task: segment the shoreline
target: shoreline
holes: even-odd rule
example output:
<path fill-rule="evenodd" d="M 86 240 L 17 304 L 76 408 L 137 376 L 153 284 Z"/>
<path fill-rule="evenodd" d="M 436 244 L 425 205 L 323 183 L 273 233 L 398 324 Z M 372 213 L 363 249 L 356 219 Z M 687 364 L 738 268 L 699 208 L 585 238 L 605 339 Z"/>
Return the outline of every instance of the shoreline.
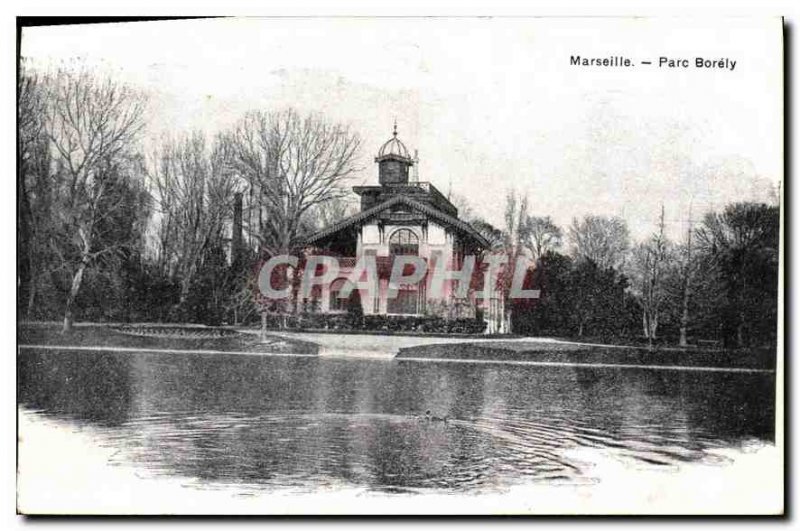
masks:
<path fill-rule="evenodd" d="M 435 363 L 480 364 L 487 364 L 549 367 L 579 367 L 599 369 L 628 369 L 714 372 L 749 373 L 775 373 L 774 369 L 747 368 L 737 367 L 720 367 L 677 365 L 605 363 L 581 362 L 557 362 L 526 360 L 505 360 L 452 358 L 414 357 L 397 357 L 396 359 L 402 362 Z"/>
<path fill-rule="evenodd" d="M 52 324 L 20 324 L 17 328 L 17 345 L 19 349 L 42 348 L 48 350 L 67 350 L 136 352 L 191 353 L 261 355 L 314 356 L 318 355 L 319 345 L 298 339 L 268 335 L 267 341 L 262 341 L 260 336 L 236 331 L 232 333 L 219 336 L 211 336 L 204 334 L 179 336 L 171 335 L 148 335 L 123 332 L 113 328 L 119 325 L 84 324 L 78 325 L 68 334 L 61 334 L 60 325 Z M 185 326 L 186 330 L 208 331 L 212 328 L 196 326 Z"/>
<path fill-rule="evenodd" d="M 440 363 L 529 366 L 550 367 L 562 367 L 604 369 L 629 369 L 743 373 L 774 373 L 775 369 L 738 367 L 723 367 L 680 365 L 579 362 L 565 362 L 503 359 L 478 359 L 395 356 L 390 361 L 425 363 Z M 256 352 L 186 349 L 163 349 L 132 347 L 93 346 L 85 345 L 33 345 L 23 344 L 17 346 L 21 350 L 38 350 L 82 352 L 168 354 L 221 355 L 266 357 L 302 357 L 321 358 L 316 354 L 285 352 Z M 343 360 L 372 360 L 385 358 L 370 356 L 345 355 L 334 357 Z"/>
<path fill-rule="evenodd" d="M 429 345 L 400 349 L 396 360 L 435 360 L 441 362 L 455 361 L 498 362 L 547 366 L 586 366 L 632 368 L 682 368 L 698 370 L 729 370 L 763 372 L 774 372 L 776 367 L 776 353 L 768 349 L 754 349 L 746 351 L 708 351 L 648 350 L 634 347 L 630 348 L 614 345 L 597 345 L 555 341 L 548 343 L 524 340 L 490 341 L 480 343 L 460 343 L 457 350 L 442 348 L 446 345 Z"/>
<path fill-rule="evenodd" d="M 257 352 L 191 349 L 161 349 L 151 348 L 129 347 L 98 346 L 84 345 L 38 345 L 22 344 L 17 347 L 22 350 L 76 351 L 91 352 L 145 353 L 146 354 L 185 354 L 208 355 L 228 355 L 251 356 L 300 357 L 317 357 L 317 354 L 286 352 Z"/>
<path fill-rule="evenodd" d="M 774 372 L 776 368 L 776 353 L 768 349 L 754 349 L 743 351 L 652 349 L 632 346 L 581 343 L 552 338 L 507 337 L 502 339 L 458 336 L 426 336 L 410 334 L 346 334 L 284 331 L 267 333 L 267 341 L 262 341 L 258 331 L 244 328 L 225 328 L 233 333 L 212 337 L 201 333 L 192 336 L 192 331 L 208 331 L 222 328 L 193 325 L 142 325 L 156 328 L 183 327 L 187 335 L 158 334 L 148 335 L 120 331 L 117 324 L 81 323 L 67 335 L 62 335 L 57 323 L 24 323 L 17 326 L 17 344 L 19 350 L 49 350 L 175 354 L 321 357 L 343 359 L 449 363 L 502 364 L 525 366 L 619 368 L 741 372 Z"/>

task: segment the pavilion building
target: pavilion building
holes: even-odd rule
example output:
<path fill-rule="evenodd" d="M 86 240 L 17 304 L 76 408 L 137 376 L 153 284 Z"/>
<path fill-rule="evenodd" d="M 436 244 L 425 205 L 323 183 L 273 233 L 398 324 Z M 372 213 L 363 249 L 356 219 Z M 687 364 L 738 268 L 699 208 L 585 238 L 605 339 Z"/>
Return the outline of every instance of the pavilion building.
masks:
<path fill-rule="evenodd" d="M 412 170 L 416 162 L 398 136 L 395 124 L 393 135 L 379 150 L 375 161 L 378 166 L 378 184 L 352 188 L 360 198 L 360 212 L 319 231 L 306 240 L 307 246 L 339 257 L 340 277 L 320 292 L 319 310 L 323 312 L 344 312 L 348 301 L 337 296 L 359 258 L 370 255 L 375 257 L 378 267 L 380 285 L 370 296 L 362 291 L 359 296 L 364 314 L 403 315 L 437 315 L 447 317 L 476 317 L 488 320 L 487 332 L 501 332 L 502 320 L 498 315 L 501 305 L 499 300 L 477 301 L 472 290 L 467 300 L 454 300 L 452 283 L 445 283 L 445 289 L 435 293 L 430 289 L 433 268 L 440 264 L 460 270 L 465 255 L 479 255 L 490 248 L 489 242 L 469 224 L 458 217 L 458 210 L 431 182 L 419 182 Z M 428 275 L 416 285 L 389 286 L 389 265 L 397 255 L 416 255 L 427 263 Z M 387 297 L 390 286 L 398 291 L 396 297 Z"/>

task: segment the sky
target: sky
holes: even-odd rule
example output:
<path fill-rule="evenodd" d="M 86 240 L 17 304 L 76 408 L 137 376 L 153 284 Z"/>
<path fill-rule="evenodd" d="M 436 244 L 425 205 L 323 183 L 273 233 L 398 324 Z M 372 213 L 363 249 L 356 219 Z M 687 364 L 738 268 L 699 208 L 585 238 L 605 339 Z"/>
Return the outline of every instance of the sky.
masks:
<path fill-rule="evenodd" d="M 248 110 L 292 107 L 350 125 L 362 137 L 361 170 L 352 184 L 377 183 L 376 153 L 397 120 L 399 138 L 420 156 L 419 177 L 444 191 L 463 196 L 474 212 L 501 227 L 506 193 L 512 189 L 528 196 L 531 214 L 552 217 L 560 226 L 588 213 L 624 217 L 635 239 L 645 238 L 655 230 L 662 204 L 670 237 L 681 239 L 689 220 L 736 200 L 768 201 L 783 176 L 782 28 L 780 19 L 442 18 L 314 18 L 216 19 L 41 27 L 23 29 L 21 53 L 40 69 L 59 64 L 82 64 L 116 77 L 151 94 L 146 143 L 154 144 L 164 136 L 199 130 L 212 134 L 231 125 Z M 636 66 L 625 68 L 570 66 L 571 57 L 629 57 Z M 694 69 L 695 57 L 736 60 L 735 69 Z M 660 56 L 690 59 L 690 68 L 658 68 Z"/>

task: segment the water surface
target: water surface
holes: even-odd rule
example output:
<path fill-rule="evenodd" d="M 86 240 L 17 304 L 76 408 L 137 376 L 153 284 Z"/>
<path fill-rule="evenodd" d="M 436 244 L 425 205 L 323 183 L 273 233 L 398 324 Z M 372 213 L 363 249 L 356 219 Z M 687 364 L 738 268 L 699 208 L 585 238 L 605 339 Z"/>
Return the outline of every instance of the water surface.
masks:
<path fill-rule="evenodd" d="M 146 476 L 184 478 L 199 486 L 206 484 L 258 489 L 293 488 L 311 491 L 324 486 L 353 486 L 388 492 L 483 491 L 536 482 L 573 484 L 602 480 L 575 450 L 595 449 L 640 467 L 680 469 L 683 463 L 714 461 L 712 450 L 774 440 L 774 374 L 569 367 L 536 367 L 313 358 L 24 351 L 18 361 L 19 403 L 26 412 L 76 428 L 91 426 L 99 444 L 115 449 L 113 461 L 138 468 Z M 449 419 L 446 423 L 425 420 L 427 411 Z"/>

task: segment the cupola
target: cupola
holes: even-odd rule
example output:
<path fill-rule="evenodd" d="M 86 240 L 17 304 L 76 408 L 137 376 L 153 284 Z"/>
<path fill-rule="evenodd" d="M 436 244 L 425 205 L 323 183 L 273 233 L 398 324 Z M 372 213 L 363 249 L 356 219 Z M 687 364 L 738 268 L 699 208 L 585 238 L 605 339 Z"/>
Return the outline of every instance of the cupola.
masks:
<path fill-rule="evenodd" d="M 375 160 L 379 166 L 379 182 L 382 185 L 401 184 L 407 184 L 409 181 L 409 169 L 414 163 L 407 148 L 400 140 L 397 135 L 397 125 L 395 121 L 392 138 L 382 145 Z"/>

